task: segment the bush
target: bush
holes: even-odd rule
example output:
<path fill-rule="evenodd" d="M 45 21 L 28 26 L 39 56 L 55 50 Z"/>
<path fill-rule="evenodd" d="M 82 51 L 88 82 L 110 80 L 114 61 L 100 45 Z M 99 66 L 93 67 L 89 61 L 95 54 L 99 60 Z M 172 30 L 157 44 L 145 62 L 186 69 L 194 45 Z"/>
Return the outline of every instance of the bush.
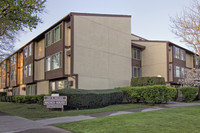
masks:
<path fill-rule="evenodd" d="M 141 77 L 139 78 L 132 78 L 131 82 L 131 86 L 141 86 L 156 85 L 165 85 L 165 79 L 162 77 Z"/>
<path fill-rule="evenodd" d="M 67 96 L 67 106 L 65 107 L 72 109 L 76 108 L 80 109 L 85 108 L 94 108 L 103 107 L 108 105 L 121 103 L 123 99 L 123 93 L 122 91 L 111 89 L 113 90 L 90 90 L 74 89 L 64 88 L 66 89 L 57 90 L 51 93 L 59 93 L 60 96 Z"/>
<path fill-rule="evenodd" d="M 141 101 L 145 103 L 155 104 L 156 103 L 162 103 L 167 102 L 176 96 L 177 92 L 177 90 L 176 89 L 172 87 L 168 87 L 164 85 L 153 85 L 155 86 L 151 86 L 135 87 L 129 87 L 115 88 L 118 90 L 122 90 L 125 96 L 128 100 L 129 101 L 133 102 L 137 102 Z"/>
<path fill-rule="evenodd" d="M 183 95 L 183 101 L 188 102 L 189 102 L 193 101 L 196 97 L 198 93 L 198 88 L 196 87 L 183 87 L 179 88 L 179 89 Z"/>
<path fill-rule="evenodd" d="M 43 95 L 39 95 L 27 96 L 0 96 L 0 101 L 3 102 L 8 102 L 23 103 L 30 104 L 35 103 L 43 105 L 43 97 L 47 95 L 45 95 L 41 94 Z"/>

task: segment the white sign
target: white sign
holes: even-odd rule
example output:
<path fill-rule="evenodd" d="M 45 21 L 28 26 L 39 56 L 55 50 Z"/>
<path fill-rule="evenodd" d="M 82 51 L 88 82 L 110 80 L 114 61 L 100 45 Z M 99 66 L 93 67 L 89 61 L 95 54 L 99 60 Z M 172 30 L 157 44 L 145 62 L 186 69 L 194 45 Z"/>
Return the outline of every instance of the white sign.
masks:
<path fill-rule="evenodd" d="M 43 106 L 44 105 L 46 105 L 47 108 L 62 108 L 63 110 L 63 106 L 66 105 L 67 105 L 67 96 L 44 96 Z"/>

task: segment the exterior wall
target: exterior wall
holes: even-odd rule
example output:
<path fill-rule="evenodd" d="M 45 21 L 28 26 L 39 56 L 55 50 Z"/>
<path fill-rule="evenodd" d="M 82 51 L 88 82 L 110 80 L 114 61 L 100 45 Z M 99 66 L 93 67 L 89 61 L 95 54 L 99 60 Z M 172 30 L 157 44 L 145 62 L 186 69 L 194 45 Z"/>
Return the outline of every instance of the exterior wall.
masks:
<path fill-rule="evenodd" d="M 45 43 L 44 39 L 43 39 L 39 40 L 39 41 L 35 43 L 35 59 L 40 59 L 44 57 L 45 55 Z"/>
<path fill-rule="evenodd" d="M 188 53 L 186 53 L 186 67 L 189 68 L 193 68 L 195 66 L 193 65 L 194 63 L 193 55 Z"/>
<path fill-rule="evenodd" d="M 42 60 L 36 61 L 34 63 L 34 67 L 35 65 L 34 70 L 34 80 L 37 80 L 35 81 L 40 80 L 44 80 L 45 79 L 44 74 L 45 73 L 44 70 L 45 61 L 43 58 Z"/>
<path fill-rule="evenodd" d="M 167 73 L 167 51 L 166 42 L 160 42 L 142 41 L 137 41 L 133 43 L 135 43 L 146 47 L 144 51 L 142 51 L 142 76 L 145 77 L 152 76 L 156 76 L 160 75 L 165 78 L 166 83 L 168 78 Z"/>
<path fill-rule="evenodd" d="M 37 82 L 37 95 L 44 94 L 49 94 L 49 81 L 44 81 L 40 82 Z"/>
<path fill-rule="evenodd" d="M 86 89 L 110 89 L 115 87 L 124 86 L 129 86 L 131 77 L 131 40 L 130 36 L 131 32 L 131 17 L 119 17 L 97 16 L 74 16 L 74 73 L 79 75 L 78 77 L 79 79 L 78 84 L 79 88 Z"/>
<path fill-rule="evenodd" d="M 26 91 L 22 89 L 27 86 L 25 85 L 21 85 L 19 86 L 20 92 L 19 90 L 20 95 L 26 95 Z"/>

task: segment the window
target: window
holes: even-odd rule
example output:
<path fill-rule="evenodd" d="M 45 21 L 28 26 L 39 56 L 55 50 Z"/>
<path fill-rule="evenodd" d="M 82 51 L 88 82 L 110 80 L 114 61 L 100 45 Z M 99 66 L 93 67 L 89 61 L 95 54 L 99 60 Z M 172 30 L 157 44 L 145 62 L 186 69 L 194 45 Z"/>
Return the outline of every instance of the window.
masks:
<path fill-rule="evenodd" d="M 175 66 L 175 77 L 180 77 L 180 67 L 179 66 Z"/>
<path fill-rule="evenodd" d="M 32 55 L 32 44 L 30 44 L 24 48 L 24 58 L 25 58 Z"/>
<path fill-rule="evenodd" d="M 20 92 L 19 88 L 13 88 L 13 96 L 15 96 L 20 95 L 19 90 Z"/>
<path fill-rule="evenodd" d="M 31 56 L 32 54 L 32 44 L 28 45 L 28 55 Z"/>
<path fill-rule="evenodd" d="M 33 85 L 27 85 L 26 88 L 26 95 L 36 95 L 37 93 L 37 89 L 35 84 Z"/>
<path fill-rule="evenodd" d="M 57 53 L 52 56 L 52 67 L 53 71 L 55 69 L 57 69 L 61 67 L 61 52 Z"/>
<path fill-rule="evenodd" d="M 46 71 L 50 71 L 51 70 L 50 65 L 51 67 L 50 63 L 51 65 L 51 60 L 50 62 L 51 58 L 49 57 L 47 57 L 46 60 Z"/>
<path fill-rule="evenodd" d="M 141 59 L 141 50 L 134 48 L 133 47 L 132 55 L 133 53 L 132 58 L 139 60 Z"/>
<path fill-rule="evenodd" d="M 45 37 L 46 39 L 46 47 L 50 45 L 51 45 L 51 32 L 47 32 L 49 33 L 46 33 Z"/>
<path fill-rule="evenodd" d="M 28 66 L 24 66 L 24 77 L 27 77 L 28 75 Z"/>
<path fill-rule="evenodd" d="M 45 43 L 46 47 L 49 46 L 54 43 L 58 41 L 62 38 L 62 24 L 59 25 L 52 30 L 47 33 L 46 32 L 45 38 L 46 42 Z"/>
<path fill-rule="evenodd" d="M 24 56 L 25 58 L 28 57 L 28 48 L 26 46 L 24 49 Z"/>
<path fill-rule="evenodd" d="M 132 77 L 137 78 L 137 77 L 141 77 L 141 69 L 142 68 L 138 67 L 133 66 L 132 71 Z"/>
<path fill-rule="evenodd" d="M 181 78 L 184 78 L 185 76 L 184 72 L 185 70 L 182 66 L 181 69 Z"/>
<path fill-rule="evenodd" d="M 181 52 L 181 60 L 183 60 L 184 62 L 185 58 L 185 51 L 184 50 L 180 50 Z"/>
<path fill-rule="evenodd" d="M 49 89 L 50 93 L 55 90 L 62 89 L 65 87 L 65 81 L 67 80 L 62 80 L 58 81 L 54 81 L 50 82 L 50 91 Z"/>
<path fill-rule="evenodd" d="M 54 70 L 62 67 L 61 63 L 62 64 L 61 62 L 62 58 L 62 52 L 59 52 L 55 54 L 46 58 L 46 71 Z"/>
<path fill-rule="evenodd" d="M 175 53 L 174 51 L 175 55 L 174 54 L 175 58 L 179 59 L 180 57 L 180 49 L 176 47 L 175 48 Z"/>
<path fill-rule="evenodd" d="M 32 74 L 32 64 L 29 64 L 28 67 L 28 76 L 31 76 Z"/>
<path fill-rule="evenodd" d="M 199 65 L 199 61 L 197 56 L 195 56 L 195 66 L 198 66 Z"/>

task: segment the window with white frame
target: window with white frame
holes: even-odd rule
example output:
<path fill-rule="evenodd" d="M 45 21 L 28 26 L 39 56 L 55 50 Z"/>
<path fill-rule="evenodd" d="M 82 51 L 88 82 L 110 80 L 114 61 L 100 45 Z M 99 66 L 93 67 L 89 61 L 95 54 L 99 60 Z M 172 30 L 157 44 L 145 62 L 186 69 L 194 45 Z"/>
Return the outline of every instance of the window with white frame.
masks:
<path fill-rule="evenodd" d="M 65 81 L 68 81 L 66 80 L 61 80 L 57 81 L 51 81 L 50 84 L 50 91 L 49 89 L 50 93 L 55 90 L 64 89 L 62 88 L 67 87 L 65 85 Z"/>
<path fill-rule="evenodd" d="M 182 66 L 181 68 L 181 78 L 184 78 L 185 76 L 185 70 Z"/>
<path fill-rule="evenodd" d="M 17 88 L 13 88 L 13 94 L 11 95 L 15 96 L 20 95 L 20 91 L 19 88 L 15 87 Z"/>
<path fill-rule="evenodd" d="M 32 74 L 32 64 L 29 64 L 28 67 L 28 76 L 31 76 Z"/>
<path fill-rule="evenodd" d="M 132 58 L 135 59 L 140 60 L 141 58 L 141 50 L 139 49 L 133 48 L 132 53 Z"/>
<path fill-rule="evenodd" d="M 59 52 L 55 54 L 46 58 L 46 71 L 54 70 L 62 67 L 62 52 Z"/>
<path fill-rule="evenodd" d="M 180 67 L 179 66 L 175 66 L 175 77 L 180 77 Z"/>
<path fill-rule="evenodd" d="M 181 56 L 181 60 L 183 60 L 184 62 L 185 58 L 185 51 L 184 50 L 180 50 L 181 55 L 180 53 Z"/>
<path fill-rule="evenodd" d="M 24 66 L 24 77 L 32 76 L 32 71 L 33 67 L 32 69 L 32 64 L 31 64 Z"/>
<path fill-rule="evenodd" d="M 32 55 L 32 44 L 30 44 L 24 48 L 24 58 L 25 58 Z"/>
<path fill-rule="evenodd" d="M 36 95 L 37 93 L 37 88 L 35 84 L 31 85 L 27 85 L 26 88 L 26 95 Z"/>
<path fill-rule="evenodd" d="M 193 57 L 195 58 L 195 65 L 198 66 L 199 65 L 199 61 L 197 56 Z"/>
<path fill-rule="evenodd" d="M 46 33 L 45 38 L 45 45 L 46 47 L 49 46 L 54 43 L 60 40 L 61 40 L 62 36 L 62 24 L 59 25 L 50 31 Z"/>
<path fill-rule="evenodd" d="M 141 77 L 141 69 L 142 68 L 133 66 L 132 69 L 132 77 L 134 78 Z"/>
<path fill-rule="evenodd" d="M 180 57 L 180 49 L 177 47 L 174 48 L 175 50 L 174 54 L 175 58 L 179 59 Z"/>

